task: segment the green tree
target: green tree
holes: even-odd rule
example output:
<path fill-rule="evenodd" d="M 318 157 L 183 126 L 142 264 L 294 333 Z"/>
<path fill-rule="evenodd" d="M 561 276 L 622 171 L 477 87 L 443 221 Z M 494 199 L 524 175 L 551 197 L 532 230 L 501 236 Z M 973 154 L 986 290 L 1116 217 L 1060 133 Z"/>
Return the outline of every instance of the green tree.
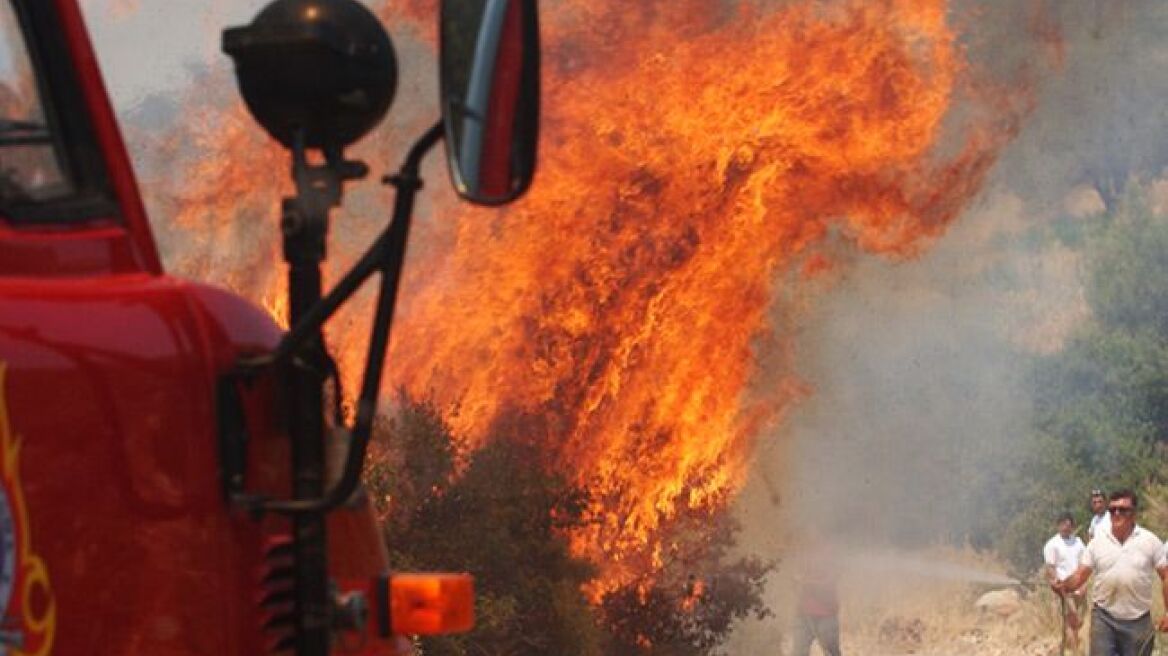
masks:
<path fill-rule="evenodd" d="M 375 498 L 388 501 L 386 526 L 392 566 L 399 569 L 468 571 L 476 576 L 476 627 L 469 634 L 422 640 L 423 652 L 428 655 L 530 654 L 599 655 L 602 636 L 580 588 L 595 574 L 590 564 L 570 554 L 565 532 L 581 522 L 585 496 L 561 477 L 542 469 L 532 447 L 497 439 L 462 459 L 458 443 L 434 406 L 403 398 L 394 419 L 380 423 L 377 438 L 390 454 L 372 467 L 365 477 Z"/>
<path fill-rule="evenodd" d="M 750 617 L 761 619 L 772 615 L 761 599 L 765 578 L 775 565 L 750 556 L 730 561 L 729 555 L 740 527 L 729 513 L 696 508 L 687 512 L 670 529 L 666 542 L 670 545 L 663 567 L 606 595 L 601 602 L 602 622 L 611 636 L 607 654 L 627 656 L 637 655 L 702 656 L 716 653 L 729 637 L 735 622 Z"/>
<path fill-rule="evenodd" d="M 503 434 L 470 453 L 452 434 L 433 404 L 413 401 L 403 395 L 393 418 L 379 421 L 374 434 L 379 453 L 366 472 L 366 484 L 384 519 L 393 567 L 404 570 L 468 571 L 476 576 L 476 627 L 470 634 L 422 640 L 423 653 L 430 655 L 534 655 L 629 656 L 634 654 L 709 655 L 725 642 L 735 621 L 752 615 L 760 618 L 769 614 L 761 600 L 763 581 L 772 565 L 753 558 L 730 559 L 740 525 L 720 506 L 686 510 L 671 520 L 663 535 L 664 564 L 638 563 L 645 576 L 605 596 L 598 605 L 589 605 L 581 590 L 598 575 L 593 564 L 571 555 L 567 536 L 586 522 L 587 495 L 558 472 L 548 470 L 538 446 Z"/>
<path fill-rule="evenodd" d="M 1114 211 L 1087 221 L 1070 242 L 1083 252 L 1085 295 L 1091 314 L 1061 351 L 1037 360 L 1034 375 L 1034 430 L 1011 479 L 1003 483 L 1003 509 L 1010 518 L 997 540 L 997 547 L 1020 569 L 1032 569 L 1043 541 L 1051 533 L 1056 512 L 1072 509 L 1085 520 L 1086 491 L 1092 488 L 1155 487 L 1164 473 L 1156 450 L 1168 440 L 1168 284 L 1168 217 L 1151 212 L 1138 187 L 1131 187 Z"/>

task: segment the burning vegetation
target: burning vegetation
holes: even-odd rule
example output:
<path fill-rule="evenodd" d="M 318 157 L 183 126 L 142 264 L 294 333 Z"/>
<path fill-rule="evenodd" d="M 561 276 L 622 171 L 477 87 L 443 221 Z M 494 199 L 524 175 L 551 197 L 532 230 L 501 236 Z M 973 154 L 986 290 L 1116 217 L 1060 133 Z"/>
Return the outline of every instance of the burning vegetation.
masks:
<path fill-rule="evenodd" d="M 755 438 L 803 389 L 785 366 L 786 339 L 766 319 L 780 287 L 831 269 L 833 249 L 843 242 L 881 253 L 910 254 L 941 232 L 970 198 L 1012 129 L 1015 114 L 995 112 L 1007 103 L 965 109 L 994 119 L 943 131 L 943 121 L 959 98 L 973 107 L 975 94 L 943 2 L 840 2 L 761 8 L 743 5 L 718 13 L 693 3 L 649 3 L 642 12 L 593 4 L 558 4 L 551 17 L 543 147 L 538 184 L 524 204 L 500 213 L 466 212 L 441 217 L 454 225 L 447 249 L 414 264 L 389 364 L 392 379 L 417 395 L 432 395 L 439 407 L 458 408 L 447 419 L 475 447 L 492 434 L 539 445 L 541 464 L 566 474 L 590 492 L 587 527 L 571 536 L 575 552 L 604 565 L 592 591 L 595 598 L 660 566 L 671 523 L 693 509 L 716 508 L 741 484 Z"/>
<path fill-rule="evenodd" d="M 733 618 L 761 611 L 759 591 L 766 565 L 755 560 L 723 563 L 737 530 L 722 511 L 743 482 L 756 440 L 806 390 L 790 367 L 790 336 L 770 320 L 791 289 L 834 273 L 848 248 L 907 258 L 936 238 L 969 202 L 1027 107 L 1027 90 L 994 88 L 966 62 L 947 3 L 940 0 L 720 3 L 703 0 L 644 0 L 635 4 L 565 0 L 544 7 L 545 66 L 541 157 L 535 186 L 525 201 L 503 211 L 449 209 L 419 228 L 407 272 L 387 370 L 387 379 L 426 409 L 433 479 L 422 485 L 416 473 L 388 475 L 387 462 L 412 470 L 407 438 L 386 430 L 371 484 L 382 492 L 392 547 L 427 543 L 418 532 L 442 519 L 452 526 L 483 510 L 453 507 L 478 494 L 544 494 L 527 505 L 530 534 L 564 549 L 549 557 L 573 596 L 583 589 L 623 654 L 676 640 L 703 652 L 719 644 Z M 159 167 L 143 168 L 143 185 L 168 224 L 159 228 L 169 263 L 185 276 L 219 281 L 262 304 L 284 322 L 283 283 L 274 221 L 280 195 L 288 192 L 286 155 L 249 122 L 241 105 L 207 93 L 204 83 L 180 105 L 183 118 L 170 135 L 133 135 Z M 364 353 L 363 320 L 327 334 L 341 367 L 354 377 Z M 328 254 L 335 273 L 367 244 L 335 237 Z M 383 9 L 382 16 L 431 15 L 433 3 L 415 2 Z M 409 516 L 393 515 L 409 503 L 423 509 Z M 401 416 L 421 411 L 405 400 Z"/>

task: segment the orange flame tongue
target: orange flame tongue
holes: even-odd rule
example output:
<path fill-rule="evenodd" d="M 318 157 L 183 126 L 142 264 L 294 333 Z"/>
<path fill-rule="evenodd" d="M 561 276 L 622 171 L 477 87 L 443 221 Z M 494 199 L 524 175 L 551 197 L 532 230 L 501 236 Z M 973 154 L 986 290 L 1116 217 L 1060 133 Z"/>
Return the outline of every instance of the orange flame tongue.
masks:
<path fill-rule="evenodd" d="M 595 492 L 598 521 L 588 533 L 574 536 L 581 552 L 604 557 L 604 563 L 651 551 L 658 530 L 680 507 L 711 504 L 740 485 L 752 440 L 762 424 L 775 418 L 798 388 L 791 383 L 755 390 L 755 347 L 775 338 L 766 322 L 777 278 L 815 255 L 832 225 L 869 250 L 910 254 L 923 240 L 940 232 L 969 199 L 1000 144 L 974 132 L 965 146 L 943 163 L 931 159 L 960 73 L 955 39 L 940 1 L 839 2 L 830 10 L 801 6 L 729 20 L 682 45 L 666 30 L 650 30 L 620 46 L 593 42 L 553 23 L 553 34 L 582 40 L 552 41 L 538 184 L 522 205 L 501 214 L 467 212 L 457 218 L 452 251 L 444 257 L 419 264 L 396 330 L 390 371 L 411 390 L 458 406 L 455 430 L 482 441 L 490 432 L 543 441 L 549 462 Z M 616 17 L 626 4 L 597 17 L 593 2 L 559 9 L 595 18 Z M 577 53 L 603 51 L 604 68 L 591 68 Z M 604 586 L 624 578 L 615 567 Z"/>

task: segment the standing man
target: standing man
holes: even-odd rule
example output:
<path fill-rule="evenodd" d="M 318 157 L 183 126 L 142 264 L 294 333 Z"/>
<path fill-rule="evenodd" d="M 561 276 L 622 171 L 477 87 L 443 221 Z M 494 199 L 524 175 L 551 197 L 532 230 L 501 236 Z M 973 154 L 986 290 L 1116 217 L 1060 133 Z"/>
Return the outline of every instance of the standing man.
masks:
<path fill-rule="evenodd" d="M 1075 533 L 1075 522 L 1071 513 L 1065 513 L 1057 519 L 1057 532 L 1045 545 L 1043 551 L 1045 565 L 1044 573 L 1048 582 L 1053 585 L 1069 577 L 1076 572 L 1082 555 L 1086 548 L 1085 544 Z M 1079 649 L 1079 631 L 1086 606 L 1085 585 L 1070 592 L 1059 595 L 1059 611 L 1063 622 L 1064 632 L 1064 645 L 1069 643 L 1073 652 L 1077 653 Z"/>
<path fill-rule="evenodd" d="M 1108 512 L 1108 502 L 1102 490 L 1095 489 L 1091 491 L 1090 504 L 1091 510 L 1093 514 L 1088 529 L 1088 543 L 1097 533 L 1106 531 L 1110 527 L 1110 522 Z"/>
<path fill-rule="evenodd" d="M 1090 656 L 1150 656 L 1154 647 L 1155 633 L 1150 614 L 1154 583 L 1157 573 L 1161 581 L 1161 592 L 1168 606 L 1168 562 L 1165 558 L 1163 544 L 1157 536 L 1136 524 L 1137 498 L 1132 491 L 1124 489 L 1111 494 L 1108 509 L 1110 516 L 1110 530 L 1100 530 L 1087 546 L 1075 573 L 1051 586 L 1057 594 L 1066 594 L 1081 587 L 1092 574 L 1096 575 L 1091 597 L 1093 607 L 1090 649 Z M 1168 632 L 1168 614 L 1158 621 L 1159 630 Z"/>
<path fill-rule="evenodd" d="M 817 641 L 824 656 L 841 656 L 839 632 L 839 603 L 837 585 L 839 562 L 834 549 L 818 528 L 813 526 L 806 531 L 797 563 L 797 571 L 794 577 L 797 588 L 793 656 L 809 656 L 812 643 Z"/>

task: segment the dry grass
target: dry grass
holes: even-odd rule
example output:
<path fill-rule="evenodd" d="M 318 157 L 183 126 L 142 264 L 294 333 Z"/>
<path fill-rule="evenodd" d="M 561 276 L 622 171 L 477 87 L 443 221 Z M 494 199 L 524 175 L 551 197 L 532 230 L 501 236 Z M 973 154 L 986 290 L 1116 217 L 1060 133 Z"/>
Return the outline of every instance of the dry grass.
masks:
<path fill-rule="evenodd" d="M 984 592 L 1010 587 L 920 575 L 901 570 L 878 573 L 870 583 L 862 577 L 850 577 L 841 586 L 841 599 L 846 603 L 841 620 L 845 628 L 844 642 L 849 652 L 874 656 L 910 654 L 930 654 L 941 656 L 962 654 L 1043 655 L 1058 653 L 1060 629 L 1053 594 L 1039 586 L 1032 594 L 1018 587 L 1020 604 L 1009 614 L 979 609 L 974 604 Z M 1001 573 L 1003 569 L 990 559 L 973 551 L 936 548 L 913 555 L 925 562 L 959 565 L 971 571 Z"/>
<path fill-rule="evenodd" d="M 868 656 L 903 656 L 907 655 L 952 656 L 974 654 L 992 656 L 1049 656 L 1059 654 L 1059 623 L 1054 596 L 1045 586 L 1037 586 L 1032 593 L 1023 590 L 1016 612 L 1003 616 L 977 609 L 974 602 L 986 591 L 1008 587 L 928 575 L 918 575 L 903 563 L 919 562 L 923 571 L 935 570 L 947 564 L 967 573 L 982 572 L 990 579 L 1004 569 L 990 558 L 969 550 L 932 548 L 915 553 L 898 555 L 897 568 L 845 568 L 840 584 L 842 645 L 844 654 Z M 792 589 L 785 572 L 778 572 L 768 591 L 768 600 L 777 617 L 743 630 L 727 653 L 746 656 L 790 654 L 789 631 L 791 625 Z"/>

